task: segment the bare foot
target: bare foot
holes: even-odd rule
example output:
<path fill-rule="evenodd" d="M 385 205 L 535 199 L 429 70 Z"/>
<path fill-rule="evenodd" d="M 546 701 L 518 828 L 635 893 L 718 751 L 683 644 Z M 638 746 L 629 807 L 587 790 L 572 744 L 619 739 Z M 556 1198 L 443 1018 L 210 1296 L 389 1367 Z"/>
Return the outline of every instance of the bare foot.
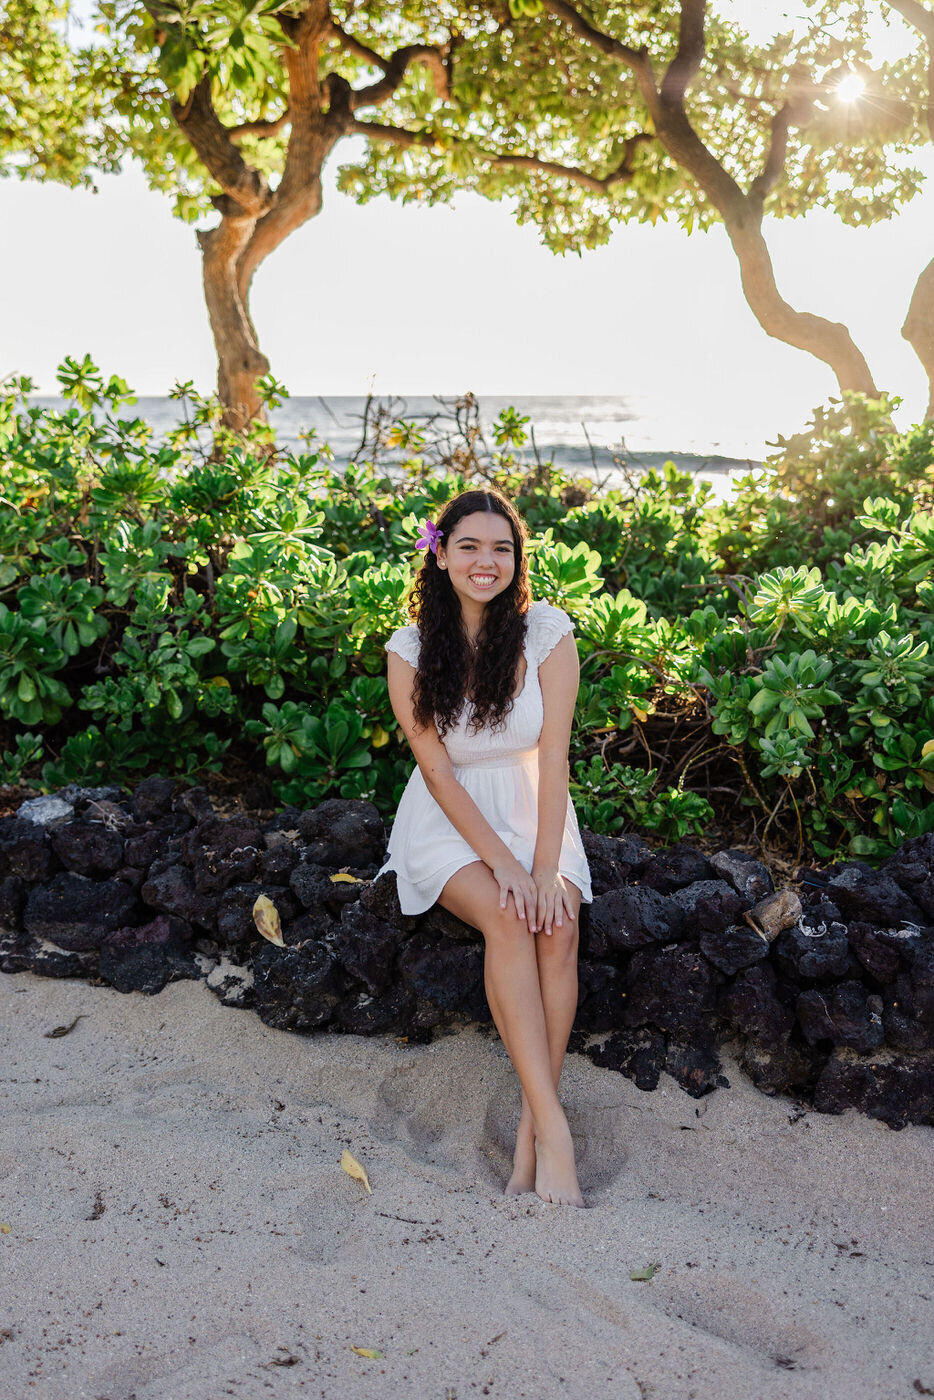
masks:
<path fill-rule="evenodd" d="M 535 1190 L 536 1159 L 534 1128 L 532 1117 L 523 1113 L 520 1117 L 517 1133 L 512 1174 L 505 1188 L 505 1195 L 517 1195 Z"/>
<path fill-rule="evenodd" d="M 565 1123 L 564 1129 L 554 1133 L 547 1138 L 535 1137 L 536 1166 L 535 1191 L 544 1200 L 557 1205 L 570 1205 L 584 1208 L 584 1201 L 578 1184 L 573 1145 L 570 1130 Z"/>

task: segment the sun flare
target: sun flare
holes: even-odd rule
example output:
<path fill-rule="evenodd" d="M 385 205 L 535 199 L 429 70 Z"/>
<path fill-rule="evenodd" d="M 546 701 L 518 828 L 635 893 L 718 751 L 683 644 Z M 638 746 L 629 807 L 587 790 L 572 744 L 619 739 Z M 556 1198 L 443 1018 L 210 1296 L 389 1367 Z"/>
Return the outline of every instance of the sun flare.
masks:
<path fill-rule="evenodd" d="M 866 84 L 864 79 L 859 74 L 850 72 L 835 86 L 835 94 L 838 100 L 848 104 L 856 101 L 865 93 Z"/>

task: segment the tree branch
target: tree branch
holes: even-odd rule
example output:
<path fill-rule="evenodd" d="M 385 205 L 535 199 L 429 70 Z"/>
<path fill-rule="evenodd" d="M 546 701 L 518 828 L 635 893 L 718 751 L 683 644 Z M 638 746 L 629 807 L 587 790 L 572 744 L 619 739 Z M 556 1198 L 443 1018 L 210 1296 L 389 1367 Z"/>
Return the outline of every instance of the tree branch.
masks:
<path fill-rule="evenodd" d="M 431 72 L 436 94 L 441 101 L 450 101 L 450 87 L 448 66 L 449 46 L 439 47 L 435 45 L 417 44 L 409 45 L 395 51 L 387 58 L 349 34 L 332 18 L 329 25 L 330 33 L 346 50 L 369 65 L 382 71 L 384 78 L 354 93 L 351 104 L 354 110 L 359 106 L 380 104 L 392 96 L 404 78 L 409 63 L 423 63 Z"/>
<path fill-rule="evenodd" d="M 768 195 L 774 187 L 783 172 L 785 164 L 791 115 L 791 104 L 786 102 L 773 116 L 771 122 L 770 144 L 762 170 L 751 183 L 747 197 L 761 210 Z"/>
<path fill-rule="evenodd" d="M 290 120 L 290 114 L 287 108 L 279 117 L 272 119 L 262 119 L 250 122 L 246 122 L 226 129 L 230 140 L 237 141 L 247 136 L 270 137 L 278 133 Z"/>
<path fill-rule="evenodd" d="M 661 95 L 663 101 L 674 106 L 682 106 L 688 86 L 698 71 L 705 52 L 705 26 L 706 0 L 681 0 L 681 18 L 678 49 L 662 80 Z"/>
<path fill-rule="evenodd" d="M 479 160 L 492 167 L 524 169 L 566 179 L 598 194 L 606 194 L 612 184 L 629 181 L 634 173 L 634 156 L 639 145 L 656 139 L 650 132 L 640 132 L 625 140 L 623 159 L 615 169 L 602 178 L 578 167 L 567 166 L 529 155 L 491 152 L 446 134 L 429 131 L 412 131 L 387 125 L 354 120 L 349 131 L 377 140 L 384 140 L 401 146 L 443 149 L 446 144 L 469 145 Z"/>
<path fill-rule="evenodd" d="M 648 65 L 648 51 L 644 48 L 636 50 L 598 29 L 566 0 L 544 0 L 545 10 L 560 19 L 564 20 L 577 35 L 609 57 L 615 58 L 632 71 Z"/>
<path fill-rule="evenodd" d="M 920 32 L 930 44 L 934 44 L 934 13 L 918 0 L 886 0 L 891 7 L 898 11 L 906 21 Z"/>
<path fill-rule="evenodd" d="M 217 116 L 210 96 L 211 80 L 206 75 L 196 86 L 185 104 L 171 103 L 172 114 L 208 171 L 243 214 L 255 217 L 263 213 L 269 206 L 272 196 L 264 176 L 246 164 L 231 138 L 230 133 Z"/>
<path fill-rule="evenodd" d="M 928 100 L 926 106 L 926 119 L 930 138 L 934 142 L 934 12 L 929 10 L 917 0 L 888 0 L 889 5 L 901 14 L 903 18 L 924 37 L 928 50 Z"/>
<path fill-rule="evenodd" d="M 440 100 L 445 101 L 450 99 L 447 70 L 442 53 L 433 45 L 411 45 L 395 51 L 385 65 L 383 78 L 365 88 L 353 91 L 351 102 L 352 110 L 365 106 L 382 104 L 393 95 L 404 79 L 410 63 L 423 63 L 431 70 L 436 93 Z"/>

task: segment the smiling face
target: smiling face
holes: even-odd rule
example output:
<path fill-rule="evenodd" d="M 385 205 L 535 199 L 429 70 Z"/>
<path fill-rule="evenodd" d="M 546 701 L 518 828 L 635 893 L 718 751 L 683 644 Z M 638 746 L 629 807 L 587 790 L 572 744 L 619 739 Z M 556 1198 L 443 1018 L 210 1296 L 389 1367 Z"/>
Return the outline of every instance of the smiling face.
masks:
<path fill-rule="evenodd" d="M 448 572 L 452 585 L 462 604 L 471 612 L 508 588 L 515 574 L 516 554 L 510 522 L 497 512 L 479 511 L 462 517 L 452 530 L 449 538 L 439 545 L 437 555 L 438 564 Z"/>

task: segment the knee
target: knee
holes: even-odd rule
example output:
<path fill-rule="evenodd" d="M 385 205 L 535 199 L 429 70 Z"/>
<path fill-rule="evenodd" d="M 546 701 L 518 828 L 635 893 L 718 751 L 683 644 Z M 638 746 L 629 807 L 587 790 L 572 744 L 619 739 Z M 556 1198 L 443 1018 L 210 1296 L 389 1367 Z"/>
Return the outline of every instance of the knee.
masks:
<path fill-rule="evenodd" d="M 517 917 L 513 908 L 503 910 L 498 908 L 483 921 L 482 930 L 486 945 L 513 945 L 520 940 L 530 940 L 535 937 L 531 932 L 526 919 Z"/>
<path fill-rule="evenodd" d="M 542 930 L 537 935 L 537 946 L 540 955 L 560 963 L 576 962 L 579 944 L 579 932 L 577 922 L 565 919 L 560 927 L 553 923 L 550 936 Z"/>

